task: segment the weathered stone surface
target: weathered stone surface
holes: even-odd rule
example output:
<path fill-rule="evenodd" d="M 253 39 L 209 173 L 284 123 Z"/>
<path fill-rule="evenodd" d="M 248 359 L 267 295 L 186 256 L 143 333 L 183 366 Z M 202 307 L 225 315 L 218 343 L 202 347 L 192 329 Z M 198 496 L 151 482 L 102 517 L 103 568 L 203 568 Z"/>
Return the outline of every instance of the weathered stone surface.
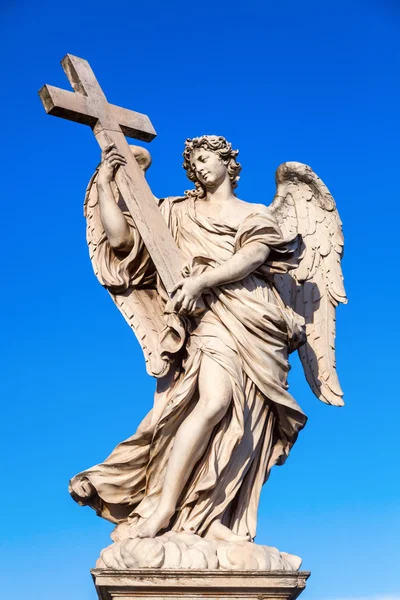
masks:
<path fill-rule="evenodd" d="M 159 571 L 150 569 L 144 570 L 117 571 L 102 569 L 93 569 L 92 574 L 98 594 L 100 600 L 176 600 L 181 599 L 192 600 L 240 600 L 295 600 L 304 589 L 309 576 L 309 572 L 299 572 L 291 573 L 279 571 L 268 572 L 252 571 L 232 571 L 228 572 L 216 571 L 182 571 L 167 570 Z"/>

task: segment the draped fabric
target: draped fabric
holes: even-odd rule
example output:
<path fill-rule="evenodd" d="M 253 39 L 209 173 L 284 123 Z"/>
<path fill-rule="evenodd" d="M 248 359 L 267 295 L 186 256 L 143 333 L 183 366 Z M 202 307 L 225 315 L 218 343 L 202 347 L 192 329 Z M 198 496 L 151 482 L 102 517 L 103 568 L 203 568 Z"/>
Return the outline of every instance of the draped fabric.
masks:
<path fill-rule="evenodd" d="M 103 517 L 117 523 L 129 517 L 140 519 L 149 517 L 159 502 L 168 461 L 177 431 L 198 400 L 198 377 L 204 355 L 215 361 L 228 373 L 233 392 L 231 404 L 226 414 L 214 430 L 204 454 L 195 467 L 182 493 L 170 528 L 176 531 L 188 531 L 202 535 L 215 519 L 219 519 L 236 533 L 255 537 L 258 505 L 261 489 L 273 465 L 283 463 L 307 418 L 287 389 L 288 353 L 304 342 L 304 321 L 284 304 L 273 285 L 273 274 L 286 271 L 296 265 L 296 239 L 284 239 L 277 224 L 266 209 L 257 208 L 237 228 L 198 214 L 194 198 L 165 199 L 160 207 L 176 242 L 187 259 L 186 274 L 197 273 L 224 263 L 241 248 L 255 241 L 266 244 L 271 250 L 267 263 L 241 281 L 220 286 L 205 293 L 196 314 L 186 321 L 186 340 L 179 370 L 158 384 L 154 407 L 132 437 L 118 445 L 104 462 L 76 476 L 71 482 L 71 493 L 78 502 L 90 505 Z M 116 257 L 105 238 L 99 248 L 96 263 L 106 285 L 115 292 L 129 285 L 153 282 L 165 296 L 146 251 L 136 231 L 134 248 L 127 257 Z M 97 492 L 89 500 L 78 497 L 76 484 L 88 479 Z M 178 316 L 169 314 L 168 303 L 165 307 L 166 328 L 160 342 L 170 352 L 170 319 Z"/>

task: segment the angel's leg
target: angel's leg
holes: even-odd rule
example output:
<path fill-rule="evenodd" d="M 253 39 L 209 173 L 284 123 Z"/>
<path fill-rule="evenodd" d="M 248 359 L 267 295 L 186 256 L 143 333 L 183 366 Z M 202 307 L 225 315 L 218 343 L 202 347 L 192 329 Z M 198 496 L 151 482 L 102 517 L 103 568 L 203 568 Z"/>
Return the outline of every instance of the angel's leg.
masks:
<path fill-rule="evenodd" d="M 199 401 L 194 409 L 181 425 L 175 437 L 174 445 L 168 463 L 160 503 L 155 511 L 136 532 L 139 537 L 153 537 L 162 529 L 167 526 L 176 509 L 177 502 L 196 464 L 206 450 L 211 435 L 214 428 L 224 416 L 232 400 L 232 386 L 227 373 L 219 364 L 209 357 L 203 354 L 199 375 L 198 385 L 199 389 Z"/>

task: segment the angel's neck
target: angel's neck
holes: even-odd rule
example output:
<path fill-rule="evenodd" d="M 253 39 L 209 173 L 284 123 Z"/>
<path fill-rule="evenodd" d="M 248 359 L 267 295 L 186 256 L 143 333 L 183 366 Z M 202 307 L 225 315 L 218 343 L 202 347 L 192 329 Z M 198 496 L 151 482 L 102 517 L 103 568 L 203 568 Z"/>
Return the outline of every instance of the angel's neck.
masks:
<path fill-rule="evenodd" d="M 223 181 L 213 187 L 207 188 L 206 193 L 205 201 L 210 202 L 216 204 L 221 204 L 226 202 L 230 200 L 234 197 L 232 189 L 232 185 L 228 173 L 227 174 Z"/>

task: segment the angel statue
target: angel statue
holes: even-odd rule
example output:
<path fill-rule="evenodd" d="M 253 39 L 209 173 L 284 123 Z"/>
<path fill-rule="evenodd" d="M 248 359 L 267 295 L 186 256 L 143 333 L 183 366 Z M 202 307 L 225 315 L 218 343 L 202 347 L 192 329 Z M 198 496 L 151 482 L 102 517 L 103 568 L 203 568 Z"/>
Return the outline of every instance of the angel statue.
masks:
<path fill-rule="evenodd" d="M 288 390 L 289 353 L 298 350 L 309 385 L 318 398 L 329 405 L 343 406 L 343 395 L 336 372 L 335 353 L 335 315 L 337 304 L 346 302 L 341 266 L 343 236 L 340 218 L 329 190 L 309 166 L 295 162 L 283 163 L 276 172 L 276 194 L 271 206 L 243 201 L 235 195 L 242 166 L 237 161 L 238 153 L 223 136 L 206 135 L 185 141 L 182 164 L 194 187 L 182 196 L 155 199 L 177 245 L 187 261 L 180 281 L 168 296 L 115 183 L 115 173 L 126 161 L 112 144 L 103 152 L 101 163 L 88 185 L 85 201 L 88 243 L 94 272 L 133 329 L 144 351 L 148 373 L 158 378 L 153 406 L 132 437 L 117 445 L 105 461 L 76 475 L 70 482 L 70 493 L 79 504 L 91 506 L 100 516 L 118 525 L 113 538 L 120 546 L 117 562 L 144 539 L 197 539 L 197 548 L 206 543 L 254 546 L 260 492 L 274 465 L 283 465 L 307 418 Z M 145 148 L 130 146 L 144 174 L 152 161 Z M 104 564 L 111 564 L 103 550 Z"/>

